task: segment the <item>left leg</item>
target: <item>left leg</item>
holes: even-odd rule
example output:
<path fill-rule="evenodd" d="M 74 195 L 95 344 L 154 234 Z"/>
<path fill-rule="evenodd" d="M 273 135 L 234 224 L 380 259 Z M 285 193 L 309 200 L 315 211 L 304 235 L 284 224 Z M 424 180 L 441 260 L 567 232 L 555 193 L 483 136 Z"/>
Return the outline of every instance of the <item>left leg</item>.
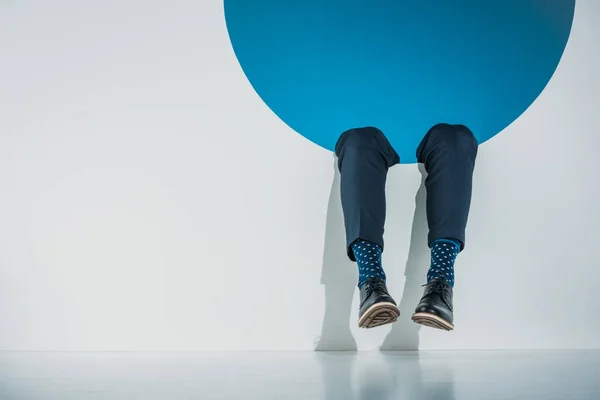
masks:
<path fill-rule="evenodd" d="M 429 228 L 428 242 L 432 253 L 432 260 L 424 295 L 413 316 L 415 322 L 441 329 L 453 330 L 452 300 L 454 280 L 454 261 L 459 252 L 463 250 L 465 245 L 465 233 L 471 201 L 473 173 L 478 146 L 477 141 L 472 132 L 465 125 L 438 124 L 431 128 L 425 136 L 417 151 L 418 162 L 423 163 L 428 174 L 425 184 L 427 192 L 427 216 Z"/>

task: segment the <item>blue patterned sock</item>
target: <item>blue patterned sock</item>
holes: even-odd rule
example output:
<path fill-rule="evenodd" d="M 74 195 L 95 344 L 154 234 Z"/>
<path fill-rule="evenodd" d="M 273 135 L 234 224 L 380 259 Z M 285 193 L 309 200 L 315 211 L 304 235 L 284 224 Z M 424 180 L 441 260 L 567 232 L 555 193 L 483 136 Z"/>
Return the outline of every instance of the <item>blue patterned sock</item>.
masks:
<path fill-rule="evenodd" d="M 358 266 L 359 274 L 358 287 L 361 288 L 364 283 L 370 278 L 375 277 L 381 278 L 385 283 L 386 277 L 381 263 L 382 253 L 382 248 L 375 243 L 360 239 L 351 246 Z"/>
<path fill-rule="evenodd" d="M 453 239 L 438 239 L 431 244 L 431 265 L 427 275 L 427 281 L 428 283 L 437 278 L 443 278 L 454 288 L 454 263 L 457 256 L 460 251 L 461 246 L 459 242 Z"/>

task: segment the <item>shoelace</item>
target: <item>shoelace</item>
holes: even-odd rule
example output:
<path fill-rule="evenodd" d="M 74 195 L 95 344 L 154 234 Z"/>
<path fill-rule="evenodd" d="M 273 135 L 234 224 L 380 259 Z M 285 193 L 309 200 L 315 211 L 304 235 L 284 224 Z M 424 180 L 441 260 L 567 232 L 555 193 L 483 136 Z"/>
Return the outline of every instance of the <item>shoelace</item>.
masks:
<path fill-rule="evenodd" d="M 430 287 L 433 293 L 434 292 L 439 293 L 446 297 L 451 295 L 450 294 L 451 287 L 448 282 L 442 279 L 436 279 L 424 285 L 421 286 L 426 287 Z"/>
<path fill-rule="evenodd" d="M 372 280 L 368 280 L 365 284 L 365 287 L 367 296 L 371 294 L 372 292 L 377 291 L 381 291 L 386 292 L 386 289 L 384 284 L 381 280 L 375 279 L 370 279 Z"/>

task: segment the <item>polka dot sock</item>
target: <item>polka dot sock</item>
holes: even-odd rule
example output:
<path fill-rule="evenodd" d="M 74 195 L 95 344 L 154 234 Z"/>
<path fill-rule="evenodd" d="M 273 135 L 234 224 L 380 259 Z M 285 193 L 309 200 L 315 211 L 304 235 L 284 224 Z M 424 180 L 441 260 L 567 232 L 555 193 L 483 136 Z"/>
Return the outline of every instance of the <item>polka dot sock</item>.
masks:
<path fill-rule="evenodd" d="M 360 239 L 351 246 L 358 266 L 359 276 L 358 286 L 360 289 L 369 278 L 376 277 L 381 278 L 385 283 L 386 277 L 381 263 L 382 255 L 382 248 L 375 243 Z"/>
<path fill-rule="evenodd" d="M 443 278 L 454 288 L 454 262 L 460 250 L 460 244 L 458 241 L 451 239 L 438 239 L 431 244 L 431 265 L 427 275 L 427 281 L 428 283 L 437 278 Z"/>

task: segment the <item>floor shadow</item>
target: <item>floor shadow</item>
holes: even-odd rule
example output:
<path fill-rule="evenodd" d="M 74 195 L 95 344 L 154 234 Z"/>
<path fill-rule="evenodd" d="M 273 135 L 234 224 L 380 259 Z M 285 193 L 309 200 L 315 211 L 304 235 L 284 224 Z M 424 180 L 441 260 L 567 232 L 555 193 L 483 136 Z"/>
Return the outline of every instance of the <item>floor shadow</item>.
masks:
<path fill-rule="evenodd" d="M 357 352 L 327 352 L 324 351 L 316 353 L 320 365 L 323 382 L 325 400 L 350 400 L 355 398 L 354 372 L 357 355 Z"/>
<path fill-rule="evenodd" d="M 348 258 L 345 251 L 345 231 L 340 192 L 340 175 L 337 165 L 337 159 L 334 155 L 334 177 L 331 189 L 328 205 L 323 262 L 321 281 L 325 289 L 325 310 L 321 334 L 316 344 L 315 351 L 357 351 L 357 345 L 350 329 L 350 315 L 353 298 L 356 289 L 357 271 L 353 264 Z"/>
<path fill-rule="evenodd" d="M 434 353 L 424 355 L 415 351 L 373 353 L 337 352 L 317 352 L 316 357 L 320 365 L 324 396 L 324 400 L 353 400 L 455 400 L 455 394 L 453 365 L 449 361 L 448 357 L 441 357 Z"/>
<path fill-rule="evenodd" d="M 395 400 L 405 398 L 400 395 L 402 388 L 406 383 L 404 379 L 408 377 L 398 371 L 398 365 L 393 365 L 381 361 L 377 364 L 373 363 L 362 365 L 362 370 L 360 376 L 355 377 L 358 383 L 357 400 Z M 361 366 L 359 361 L 359 368 Z"/>
<path fill-rule="evenodd" d="M 383 357 L 388 370 L 393 374 L 388 385 L 393 394 L 390 398 L 397 400 L 402 399 L 435 400 L 455 400 L 454 373 L 451 365 L 446 365 L 444 357 L 440 359 L 433 357 L 423 357 L 418 351 L 404 351 L 402 352 L 385 352 Z M 370 399 L 368 396 L 363 399 Z"/>
<path fill-rule="evenodd" d="M 430 253 L 427 243 L 428 228 L 426 214 L 426 190 L 424 184 L 427 175 L 423 165 L 417 164 L 422 177 L 420 186 L 415 197 L 415 209 L 412 226 L 410 246 L 405 271 L 405 285 L 399 305 L 401 316 L 397 323 L 393 324 L 390 332 L 384 341 L 380 349 L 382 351 L 394 351 L 419 350 L 419 333 L 421 325 L 415 323 L 410 319 L 423 293 L 422 286 L 425 282 L 430 260 Z"/>

